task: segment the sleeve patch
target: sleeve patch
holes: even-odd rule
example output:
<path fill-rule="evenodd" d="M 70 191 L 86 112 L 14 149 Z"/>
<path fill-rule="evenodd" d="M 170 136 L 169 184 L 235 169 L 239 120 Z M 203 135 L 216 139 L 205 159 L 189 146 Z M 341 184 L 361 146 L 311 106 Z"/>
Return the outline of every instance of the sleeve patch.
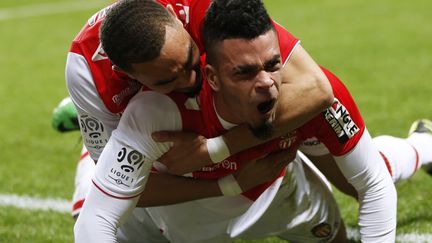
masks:
<path fill-rule="evenodd" d="M 145 156 L 139 152 L 125 147 L 121 147 L 117 154 L 116 162 L 109 170 L 105 177 L 111 183 L 125 189 L 132 189 L 137 184 L 140 174 L 140 169 L 143 165 L 145 161 Z"/>
<path fill-rule="evenodd" d="M 80 121 L 80 125 L 84 141 L 87 147 L 98 150 L 104 148 L 108 141 L 108 134 L 102 122 L 100 122 L 97 118 L 87 115 L 83 115 L 79 117 Z"/>
<path fill-rule="evenodd" d="M 347 142 L 351 138 L 360 130 L 359 128 L 352 119 L 348 111 L 343 104 L 341 104 L 339 100 L 335 98 L 333 103 L 330 108 L 325 111 L 324 114 L 326 120 L 333 130 L 342 144 Z"/>

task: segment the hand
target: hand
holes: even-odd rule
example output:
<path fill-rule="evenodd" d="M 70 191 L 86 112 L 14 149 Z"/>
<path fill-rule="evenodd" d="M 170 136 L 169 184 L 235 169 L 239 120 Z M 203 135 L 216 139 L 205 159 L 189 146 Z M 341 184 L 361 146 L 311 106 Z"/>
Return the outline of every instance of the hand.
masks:
<path fill-rule="evenodd" d="M 157 142 L 173 142 L 174 144 L 172 148 L 158 159 L 158 161 L 164 164 L 167 168 L 169 173 L 177 175 L 181 175 L 198 170 L 207 165 L 213 164 L 208 153 L 206 143 L 206 138 L 200 135 L 194 133 L 177 131 L 161 131 L 152 133 L 153 139 Z"/>
<path fill-rule="evenodd" d="M 243 165 L 234 175 L 238 183 L 244 192 L 252 188 L 261 184 L 275 179 L 288 164 L 293 161 L 296 156 L 297 151 L 297 147 L 292 147 L 287 150 L 280 151 L 269 154 L 264 157 L 254 160 L 248 162 Z"/>

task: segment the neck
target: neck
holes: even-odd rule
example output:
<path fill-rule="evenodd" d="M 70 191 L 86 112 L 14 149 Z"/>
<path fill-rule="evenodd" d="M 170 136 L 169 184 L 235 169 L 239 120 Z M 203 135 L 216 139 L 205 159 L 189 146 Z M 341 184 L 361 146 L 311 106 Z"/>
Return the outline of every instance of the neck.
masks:
<path fill-rule="evenodd" d="M 214 94 L 213 99 L 214 103 L 214 107 L 216 112 L 218 116 L 227 122 L 235 124 L 241 124 L 242 122 L 230 108 L 232 107 L 226 103 L 222 97 L 216 94 Z"/>

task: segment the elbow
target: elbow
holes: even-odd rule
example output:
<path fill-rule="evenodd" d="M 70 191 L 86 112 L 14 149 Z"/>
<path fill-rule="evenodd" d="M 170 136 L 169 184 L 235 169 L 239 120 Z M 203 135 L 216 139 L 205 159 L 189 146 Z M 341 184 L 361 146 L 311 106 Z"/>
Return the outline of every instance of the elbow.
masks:
<path fill-rule="evenodd" d="M 330 83 L 326 76 L 321 72 L 322 73 L 316 75 L 315 77 L 315 81 L 318 93 L 319 100 L 322 110 L 326 109 L 331 106 L 334 100 L 334 95 L 331 84 Z"/>

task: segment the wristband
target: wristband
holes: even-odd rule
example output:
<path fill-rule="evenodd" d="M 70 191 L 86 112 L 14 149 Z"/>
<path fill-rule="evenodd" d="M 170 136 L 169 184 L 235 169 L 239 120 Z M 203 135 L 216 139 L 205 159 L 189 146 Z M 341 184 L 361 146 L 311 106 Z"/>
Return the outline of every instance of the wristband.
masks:
<path fill-rule="evenodd" d="M 226 158 L 230 156 L 230 152 L 222 136 L 217 136 L 219 137 L 211 138 L 206 140 L 206 144 L 209 155 L 213 163 L 218 163 Z"/>
<path fill-rule="evenodd" d="M 229 175 L 224 177 L 218 180 L 218 184 L 221 191 L 224 196 L 236 196 L 242 193 L 242 190 L 240 186 L 237 181 L 232 174 Z"/>

